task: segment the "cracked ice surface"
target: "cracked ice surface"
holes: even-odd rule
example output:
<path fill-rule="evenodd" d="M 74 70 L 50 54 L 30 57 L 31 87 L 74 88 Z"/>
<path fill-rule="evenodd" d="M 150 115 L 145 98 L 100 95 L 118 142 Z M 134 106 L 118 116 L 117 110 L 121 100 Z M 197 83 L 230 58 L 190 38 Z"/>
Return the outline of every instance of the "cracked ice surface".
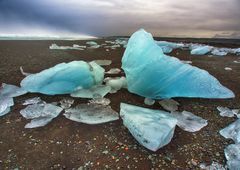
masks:
<path fill-rule="evenodd" d="M 69 119 L 73 121 L 89 124 L 100 124 L 112 121 L 118 120 L 119 118 L 118 113 L 115 111 L 109 106 L 98 104 L 93 103 L 90 103 L 86 104 L 80 104 L 73 108 L 72 108 L 65 110 L 64 116 Z"/>
<path fill-rule="evenodd" d="M 124 55 L 122 59 L 122 67 L 125 72 L 127 81 L 128 89 L 131 92 L 147 98 L 157 99 L 177 97 L 189 97 L 212 98 L 233 98 L 234 96 L 233 92 L 220 84 L 220 82 L 206 71 L 190 65 L 182 63 L 181 61 L 174 57 L 170 57 L 162 53 L 162 49 L 155 43 L 151 34 L 146 32 L 143 30 L 139 30 L 133 34 L 129 40 L 128 45 L 125 51 Z"/>
<path fill-rule="evenodd" d="M 183 112 L 179 113 L 181 112 L 174 112 L 172 113 L 173 115 L 177 120 L 177 126 L 178 126 L 185 131 L 191 132 L 195 132 L 200 130 L 204 127 L 208 125 L 207 120 L 204 119 L 191 113 L 192 112 L 184 111 Z"/>
<path fill-rule="evenodd" d="M 228 146 L 224 149 L 225 156 L 227 160 L 227 163 L 229 170 L 240 170 L 240 144 L 232 144 Z"/>
<path fill-rule="evenodd" d="M 44 126 L 50 122 L 53 119 L 58 116 L 63 109 L 60 107 L 50 104 L 40 103 L 42 104 L 37 104 L 29 105 L 25 108 L 20 111 L 20 113 L 23 117 L 27 119 L 31 119 L 31 122 L 25 125 L 25 128 L 34 128 Z"/>
<path fill-rule="evenodd" d="M 128 104 L 122 103 L 121 102 L 120 109 L 120 115 L 123 120 L 124 125 L 127 127 L 130 132 L 139 143 L 150 150 L 155 151 L 156 151 L 160 148 L 168 144 L 171 140 L 172 139 L 177 121 L 172 115 L 166 112 L 158 110 L 153 110 L 136 106 Z"/>
<path fill-rule="evenodd" d="M 233 140 L 234 140 L 235 143 L 240 143 L 240 119 L 237 119 L 237 120 L 226 127 L 219 132 L 224 138 L 229 139 L 229 138 Z"/>
<path fill-rule="evenodd" d="M 21 85 L 24 89 L 30 92 L 37 92 L 50 95 L 61 94 L 68 94 L 78 89 L 84 88 L 86 89 L 91 87 L 97 84 L 101 84 L 104 76 L 104 69 L 100 66 L 93 62 L 88 63 L 83 61 L 73 61 L 69 63 L 64 63 L 58 64 L 51 68 L 44 70 L 39 73 L 29 75 L 22 80 Z"/>

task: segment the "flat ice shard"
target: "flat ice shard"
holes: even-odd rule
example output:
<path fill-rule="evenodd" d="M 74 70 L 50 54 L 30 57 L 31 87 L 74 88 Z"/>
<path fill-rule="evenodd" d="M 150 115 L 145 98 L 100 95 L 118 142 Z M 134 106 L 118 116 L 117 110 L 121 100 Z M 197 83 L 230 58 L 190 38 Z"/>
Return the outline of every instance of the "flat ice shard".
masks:
<path fill-rule="evenodd" d="M 212 76 L 206 71 L 190 65 L 188 64 L 184 64 L 179 60 L 177 58 L 164 55 L 160 47 L 154 42 L 152 35 L 148 33 L 143 30 L 139 30 L 132 35 L 128 42 L 128 45 L 125 51 L 124 55 L 122 59 L 122 67 L 125 72 L 127 81 L 128 89 L 130 92 L 135 93 L 141 96 L 150 98 L 155 99 L 170 98 L 175 97 L 189 97 L 212 98 L 233 98 L 234 96 L 233 92 L 220 84 L 218 80 Z"/>
<path fill-rule="evenodd" d="M 89 103 L 93 104 L 97 104 L 104 105 L 106 106 L 110 104 L 111 102 L 109 99 L 105 98 L 97 98 L 95 99 L 89 100 Z"/>
<path fill-rule="evenodd" d="M 93 103 L 90 103 L 86 104 L 80 104 L 78 105 L 74 108 L 72 108 L 65 110 L 64 116 L 69 119 L 73 121 L 89 124 L 100 124 L 112 121 L 118 120 L 119 118 L 118 114 L 116 111 L 112 110 L 110 106 L 102 105 Z"/>
<path fill-rule="evenodd" d="M 177 119 L 177 126 L 178 126 L 185 131 L 191 132 L 195 132 L 200 130 L 204 127 L 208 125 L 207 120 L 204 119 L 191 113 L 192 112 L 183 111 L 183 112 L 179 113 L 181 112 L 172 112 L 173 116 Z"/>
<path fill-rule="evenodd" d="M 39 73 L 30 75 L 26 77 L 22 80 L 21 85 L 24 89 L 30 92 L 36 92 L 50 95 L 61 94 L 68 94 L 79 89 L 85 88 L 86 89 L 98 84 L 101 84 L 104 76 L 104 69 L 100 66 L 93 62 L 88 63 L 83 61 L 73 61 L 69 63 L 62 63 L 55 66 L 51 68 L 44 70 Z"/>
<path fill-rule="evenodd" d="M 204 55 L 210 52 L 212 48 L 209 46 L 197 46 L 197 47 L 191 50 L 191 55 Z"/>
<path fill-rule="evenodd" d="M 144 104 L 149 105 L 149 106 L 154 105 L 155 101 L 155 100 L 149 98 L 145 98 L 144 100 Z"/>
<path fill-rule="evenodd" d="M 118 68 L 112 68 L 108 71 L 104 73 L 106 74 L 118 74 L 122 71 Z"/>
<path fill-rule="evenodd" d="M 87 89 L 80 89 L 72 93 L 71 94 L 72 97 L 86 98 L 90 98 L 103 97 L 111 91 L 111 87 L 107 85 L 98 85 Z"/>
<path fill-rule="evenodd" d="M 68 98 L 63 98 L 60 102 L 60 104 L 61 108 L 66 109 L 70 108 L 74 102 L 74 99 Z"/>
<path fill-rule="evenodd" d="M 30 105 L 39 103 L 43 102 L 40 97 L 33 97 L 35 98 L 31 98 L 24 101 L 23 105 Z"/>
<path fill-rule="evenodd" d="M 168 144 L 171 140 L 172 139 L 177 121 L 172 115 L 166 112 L 158 110 L 153 110 L 136 106 L 123 103 L 121 103 L 120 108 L 120 115 L 123 120 L 124 125 L 127 127 L 130 132 L 139 143 L 150 150 L 155 151 L 156 151 L 160 148 Z"/>
<path fill-rule="evenodd" d="M 219 132 L 223 137 L 227 139 L 231 139 L 236 143 L 240 143 L 240 119 L 237 119 L 237 120 L 223 129 Z"/>
<path fill-rule="evenodd" d="M 14 102 L 12 97 L 0 97 L 0 116 L 3 116 L 10 112 L 10 107 L 14 105 Z"/>
<path fill-rule="evenodd" d="M 108 77 L 104 79 L 104 81 L 106 84 L 106 85 L 111 87 L 111 89 L 110 93 L 115 93 L 122 88 L 127 88 L 127 85 L 126 78 L 122 76 L 123 77 Z"/>
<path fill-rule="evenodd" d="M 226 107 L 224 107 L 218 106 L 217 109 L 220 113 L 219 112 L 220 116 L 225 117 L 233 117 L 238 114 L 239 110 L 240 109 L 234 109 L 232 110 Z"/>
<path fill-rule="evenodd" d="M 94 62 L 101 66 L 106 66 L 111 65 L 112 61 L 110 60 L 94 60 Z"/>
<path fill-rule="evenodd" d="M 178 106 L 181 105 L 176 101 L 172 99 L 165 99 L 160 101 L 159 100 L 159 104 L 166 110 L 171 112 L 176 111 L 178 110 Z"/>
<path fill-rule="evenodd" d="M 230 170 L 240 170 L 240 144 L 232 144 L 228 146 L 224 149 L 225 156 L 227 160 L 227 165 L 229 169 Z"/>
<path fill-rule="evenodd" d="M 59 46 L 56 44 L 52 44 L 49 48 L 49 49 L 56 50 L 84 50 L 82 47 L 78 46 L 75 45 L 71 47 L 72 46 Z"/>
<path fill-rule="evenodd" d="M 227 71 L 231 71 L 233 69 L 229 67 L 227 67 L 223 68 Z"/>
<path fill-rule="evenodd" d="M 25 108 L 20 111 L 20 113 L 24 118 L 28 119 L 32 119 L 31 122 L 25 125 L 25 128 L 34 128 L 44 126 L 50 122 L 53 119 L 58 116 L 63 109 L 60 107 L 50 104 L 40 103 L 42 104 L 37 104 L 29 105 Z"/>

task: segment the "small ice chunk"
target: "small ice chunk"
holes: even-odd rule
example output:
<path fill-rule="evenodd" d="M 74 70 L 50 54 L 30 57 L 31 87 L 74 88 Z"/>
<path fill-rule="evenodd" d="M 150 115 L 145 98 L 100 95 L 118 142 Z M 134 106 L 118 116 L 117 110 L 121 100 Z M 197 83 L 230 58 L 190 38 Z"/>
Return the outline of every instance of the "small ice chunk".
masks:
<path fill-rule="evenodd" d="M 107 85 L 96 85 L 98 86 L 94 86 L 88 89 L 80 89 L 70 94 L 72 97 L 85 98 L 95 98 L 95 96 L 103 97 L 111 91 L 111 87 Z"/>
<path fill-rule="evenodd" d="M 191 113 L 192 112 L 184 111 L 183 112 L 179 113 L 181 112 L 172 112 L 173 116 L 177 119 L 177 125 L 182 129 L 189 132 L 195 132 L 200 130 L 204 127 L 208 125 L 207 120 L 204 119 Z"/>
<path fill-rule="evenodd" d="M 238 144 L 231 144 L 224 149 L 225 156 L 227 160 L 227 165 L 229 169 L 230 170 L 240 170 L 240 143 Z"/>
<path fill-rule="evenodd" d="M 211 51 L 211 47 L 209 46 L 199 46 L 197 47 L 192 50 L 191 51 L 191 55 L 204 55 L 210 52 Z"/>
<path fill-rule="evenodd" d="M 117 120 L 119 119 L 118 113 L 111 108 L 110 106 L 103 105 L 101 104 L 90 103 L 86 104 L 80 104 L 78 105 L 74 108 L 72 108 L 65 110 L 64 116 L 69 119 L 73 121 L 89 124 L 99 124 Z"/>
<path fill-rule="evenodd" d="M 94 86 L 102 83 L 104 76 L 104 69 L 100 66 L 93 62 L 88 63 L 83 61 L 71 61 L 73 62 L 65 63 L 58 64 L 51 68 L 44 70 L 39 73 L 30 75 L 26 77 L 22 80 L 21 85 L 24 89 L 30 92 L 36 92 L 50 95 L 61 94 L 68 94 L 73 92 L 80 88 L 90 88 Z"/>
<path fill-rule="evenodd" d="M 126 78 L 122 76 L 123 77 L 113 77 L 115 78 L 111 77 L 108 77 L 104 79 L 104 81 L 106 84 L 107 85 L 111 87 L 111 89 L 110 93 L 115 93 L 122 88 L 127 88 L 127 85 Z"/>
<path fill-rule="evenodd" d="M 79 45 L 77 44 L 73 44 L 73 47 L 76 48 L 86 48 L 86 46 Z"/>
<path fill-rule="evenodd" d="M 28 73 L 24 72 L 23 68 L 24 67 L 20 66 L 20 70 L 22 75 L 27 76 L 32 74 L 30 73 Z"/>
<path fill-rule="evenodd" d="M 231 71 L 233 69 L 229 67 L 225 67 L 224 69 L 228 71 Z"/>
<path fill-rule="evenodd" d="M 145 147 L 153 151 L 157 151 L 160 148 L 168 144 L 171 140 L 173 136 L 175 128 L 177 121 L 172 115 L 166 112 L 158 110 L 153 110 L 136 106 L 123 103 L 121 103 L 120 108 L 120 115 L 123 120 L 124 125 L 127 127 L 130 132 L 139 143 Z"/>
<path fill-rule="evenodd" d="M 97 42 L 91 41 L 86 42 L 87 45 L 92 45 L 90 46 L 98 45 Z"/>
<path fill-rule="evenodd" d="M 224 107 L 218 106 L 217 109 L 220 113 L 219 114 L 223 117 L 234 117 L 234 115 L 237 115 L 238 109 L 234 109 L 234 111 L 226 107 Z"/>
<path fill-rule="evenodd" d="M 189 61 L 181 60 L 182 63 L 187 64 L 192 64 L 192 61 Z"/>
<path fill-rule="evenodd" d="M 107 66 L 112 64 L 112 61 L 110 60 L 94 60 L 94 62 L 101 66 Z"/>
<path fill-rule="evenodd" d="M 33 97 L 35 98 L 31 98 L 24 101 L 23 105 L 27 105 L 36 104 L 42 102 L 43 102 L 40 97 Z"/>
<path fill-rule="evenodd" d="M 10 112 L 10 107 L 14 105 L 14 102 L 12 97 L 4 96 L 6 97 L 0 97 L 0 116 L 3 116 Z"/>
<path fill-rule="evenodd" d="M 105 105 L 105 106 L 109 105 L 111 101 L 109 99 L 105 98 L 98 98 L 90 100 L 89 99 L 89 103 L 96 104 Z"/>
<path fill-rule="evenodd" d="M 217 162 L 214 162 L 213 160 L 212 164 L 206 167 L 205 170 L 227 170 L 224 166 Z"/>
<path fill-rule="evenodd" d="M 20 113 L 24 118 L 28 119 L 32 119 L 31 122 L 25 125 L 25 128 L 34 128 L 44 126 L 49 123 L 52 119 L 58 116 L 63 109 L 60 107 L 50 104 L 40 103 L 42 104 L 37 104 L 29 105 L 25 108 L 20 111 Z"/>
<path fill-rule="evenodd" d="M 106 74 L 118 74 L 122 71 L 118 68 L 112 68 L 108 71 L 104 73 Z"/>
<path fill-rule="evenodd" d="M 234 140 L 235 143 L 240 143 L 240 119 L 237 119 L 237 120 L 226 127 L 219 132 L 224 138 L 229 139 L 229 138 L 233 140 Z"/>
<path fill-rule="evenodd" d="M 74 99 L 68 98 L 64 98 L 60 101 L 60 105 L 63 109 L 67 109 L 70 108 L 73 103 L 74 103 Z"/>
<path fill-rule="evenodd" d="M 155 100 L 149 98 L 145 98 L 144 101 L 145 104 L 150 106 L 153 105 L 154 105 L 155 101 Z"/>
<path fill-rule="evenodd" d="M 49 48 L 49 49 L 54 50 L 85 50 L 79 46 L 73 45 L 75 46 L 70 47 L 72 46 L 59 46 L 56 44 L 52 44 Z"/>
<path fill-rule="evenodd" d="M 165 99 L 160 101 L 159 100 L 159 104 L 166 110 L 171 112 L 176 111 L 178 110 L 178 106 L 181 105 L 176 101 L 172 99 Z"/>
<path fill-rule="evenodd" d="M 235 63 L 240 64 L 240 61 L 234 60 L 236 61 L 232 61 Z"/>
<path fill-rule="evenodd" d="M 214 48 L 216 49 L 214 49 L 210 52 L 214 55 L 219 56 L 223 56 L 227 55 L 227 52 L 225 51 L 223 51 L 219 49 Z"/>

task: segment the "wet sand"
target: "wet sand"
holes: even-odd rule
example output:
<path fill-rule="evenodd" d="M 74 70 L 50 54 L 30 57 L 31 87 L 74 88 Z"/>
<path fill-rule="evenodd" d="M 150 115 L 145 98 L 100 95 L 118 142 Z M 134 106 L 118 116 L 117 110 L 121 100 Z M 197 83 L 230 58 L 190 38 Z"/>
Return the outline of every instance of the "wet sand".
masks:
<path fill-rule="evenodd" d="M 233 141 L 225 139 L 219 135 L 218 131 L 230 123 L 234 121 L 234 118 L 226 118 L 220 117 L 216 108 L 218 106 L 225 106 L 231 108 L 240 108 L 240 64 L 234 63 L 233 60 L 240 60 L 239 56 L 230 55 L 223 57 L 195 56 L 191 56 L 188 51 L 176 50 L 169 54 L 177 57 L 182 60 L 191 60 L 194 66 L 207 70 L 214 76 L 224 85 L 232 90 L 236 96 L 234 99 L 216 100 L 208 99 L 174 98 L 181 104 L 180 111 L 186 110 L 191 112 L 208 120 L 208 126 L 195 133 L 191 133 L 185 132 L 177 127 L 171 143 L 155 152 L 151 152 L 140 145 L 137 142 L 123 125 L 121 119 L 117 121 L 100 125 L 88 125 L 71 121 L 67 119 L 61 114 L 45 127 L 33 129 L 23 129 L 27 121 L 18 113 L 24 107 L 21 103 L 26 99 L 37 96 L 48 102 L 52 102 L 59 101 L 68 95 L 49 96 L 38 94 L 28 94 L 14 98 L 15 104 L 8 115 L 0 118 L 0 169 L 12 169 L 16 168 L 23 169 L 76 169 L 80 168 L 95 169 L 140 169 L 144 170 L 151 169 L 163 169 L 167 170 L 180 169 L 199 169 L 199 163 L 211 164 L 214 161 L 225 164 L 223 149 Z M 113 63 L 109 66 L 105 67 L 107 70 L 114 67 L 121 68 L 121 58 L 125 49 L 121 48 L 107 52 L 104 48 L 94 49 L 88 49 L 83 51 L 71 50 L 49 50 L 49 46 L 53 43 L 60 45 L 71 45 L 75 44 L 84 45 L 86 41 L 0 41 L 0 83 L 6 83 L 18 85 L 24 77 L 19 71 L 19 67 L 23 66 L 25 72 L 35 73 L 59 63 L 77 60 L 82 60 L 89 61 L 97 59 L 110 59 Z M 151 107 L 144 105 L 144 98 L 128 92 L 124 89 L 115 94 L 109 94 L 105 97 L 111 99 L 111 106 L 114 110 L 119 111 L 119 107 L 121 102 L 157 109 L 161 109 L 157 102 Z M 81 99 L 76 99 L 75 104 L 88 102 L 87 100 Z M 225 47 L 238 47 L 233 43 L 224 43 Z M 222 43 L 204 42 L 216 46 L 223 46 Z M 223 69 L 230 66 L 233 70 L 229 72 Z M 104 40 L 98 40 L 99 44 Z"/>

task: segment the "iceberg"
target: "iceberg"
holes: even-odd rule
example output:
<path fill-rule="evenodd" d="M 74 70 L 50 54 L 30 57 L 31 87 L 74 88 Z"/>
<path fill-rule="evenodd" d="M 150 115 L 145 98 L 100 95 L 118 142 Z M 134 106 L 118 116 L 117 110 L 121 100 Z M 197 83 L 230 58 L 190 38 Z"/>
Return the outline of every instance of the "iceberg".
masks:
<path fill-rule="evenodd" d="M 102 83 L 104 76 L 104 69 L 100 66 L 93 62 L 88 63 L 83 61 L 73 61 L 69 63 L 64 63 L 58 64 L 51 68 L 41 71 L 40 73 L 32 74 L 24 78 L 21 83 L 21 87 L 25 89 L 26 91 L 31 92 L 36 92 L 50 95 L 61 94 L 68 94 L 79 89 L 87 89 Z"/>
<path fill-rule="evenodd" d="M 120 115 L 123 120 L 124 126 L 126 126 L 135 139 L 142 145 L 148 149 L 153 151 L 157 151 L 160 148 L 168 144 L 171 140 L 172 139 L 177 121 L 172 115 L 166 112 L 157 110 L 153 110 L 136 106 L 123 103 L 121 103 L 120 108 Z"/>
<path fill-rule="evenodd" d="M 89 104 L 80 104 L 78 105 L 74 108 L 72 108 L 65 110 L 64 116 L 68 119 L 72 120 L 73 121 L 89 124 L 100 124 L 112 121 L 118 120 L 119 118 L 118 113 L 111 108 L 110 106 L 92 103 L 87 103 Z"/>
<path fill-rule="evenodd" d="M 232 144 L 228 146 L 224 149 L 225 156 L 227 160 L 227 165 L 229 169 L 230 170 L 240 170 L 240 144 Z"/>
<path fill-rule="evenodd" d="M 220 82 L 206 71 L 190 65 L 182 63 L 178 58 L 172 57 L 163 54 L 162 50 L 155 42 L 151 34 L 146 32 L 142 29 L 133 34 L 129 40 L 128 44 L 123 56 L 122 61 L 122 68 L 125 72 L 127 81 L 128 89 L 131 92 L 139 95 L 145 97 L 153 99 L 159 99 L 177 97 L 188 97 L 211 98 L 233 98 L 234 96 L 233 92 L 220 84 Z"/>
<path fill-rule="evenodd" d="M 184 112 L 172 112 L 173 116 L 177 119 L 177 126 L 178 126 L 185 131 L 191 132 L 195 132 L 200 130 L 208 124 L 206 120 L 187 111 L 182 111 Z"/>
<path fill-rule="evenodd" d="M 237 119 L 237 120 L 223 129 L 219 132 L 223 137 L 227 139 L 231 139 L 236 143 L 240 143 L 240 119 Z"/>
<path fill-rule="evenodd" d="M 191 55 L 204 55 L 210 52 L 212 48 L 213 47 L 207 46 L 197 46 L 197 47 L 191 50 Z"/>
<path fill-rule="evenodd" d="M 25 128 L 33 128 L 45 126 L 47 124 L 53 119 L 58 116 L 63 109 L 62 108 L 51 104 L 41 103 L 39 104 L 28 105 L 26 108 L 21 110 L 20 113 L 24 118 L 28 119 L 32 119 L 31 122 L 25 125 Z"/>
<path fill-rule="evenodd" d="M 165 99 L 160 101 L 159 100 L 159 104 L 166 110 L 171 112 L 176 111 L 178 110 L 178 106 L 181 105 L 176 101 L 172 99 Z"/>
<path fill-rule="evenodd" d="M 111 91 L 111 87 L 107 85 L 98 85 L 87 89 L 81 89 L 74 92 L 70 94 L 72 97 L 85 98 L 90 98 L 103 97 Z"/>

